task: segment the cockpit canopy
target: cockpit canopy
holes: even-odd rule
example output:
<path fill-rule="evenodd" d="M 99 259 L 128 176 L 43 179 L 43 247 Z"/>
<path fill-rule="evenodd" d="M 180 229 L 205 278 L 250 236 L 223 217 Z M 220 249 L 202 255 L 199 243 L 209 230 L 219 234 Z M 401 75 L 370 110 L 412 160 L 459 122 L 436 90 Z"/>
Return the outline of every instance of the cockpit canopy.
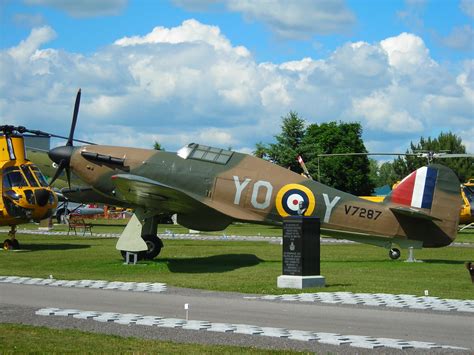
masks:
<path fill-rule="evenodd" d="M 195 143 L 191 143 L 186 146 L 180 149 L 177 153 L 178 156 L 184 159 L 191 159 L 204 161 L 216 163 L 224 165 L 229 161 L 233 154 L 233 151 L 201 145 Z"/>

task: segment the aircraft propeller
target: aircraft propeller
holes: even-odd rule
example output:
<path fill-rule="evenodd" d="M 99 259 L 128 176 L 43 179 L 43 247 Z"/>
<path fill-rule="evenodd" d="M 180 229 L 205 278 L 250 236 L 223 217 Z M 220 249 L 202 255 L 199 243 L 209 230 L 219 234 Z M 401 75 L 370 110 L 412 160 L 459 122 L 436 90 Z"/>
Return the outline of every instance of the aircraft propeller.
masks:
<path fill-rule="evenodd" d="M 58 168 L 50 183 L 51 186 L 65 169 L 69 188 L 71 187 L 70 182 L 70 159 L 74 151 L 73 143 L 74 139 L 74 133 L 77 121 L 80 103 L 81 95 L 81 89 L 79 89 L 76 97 L 72 120 L 71 126 L 68 139 L 66 145 L 57 147 L 53 149 L 48 152 L 50 159 L 58 164 Z"/>

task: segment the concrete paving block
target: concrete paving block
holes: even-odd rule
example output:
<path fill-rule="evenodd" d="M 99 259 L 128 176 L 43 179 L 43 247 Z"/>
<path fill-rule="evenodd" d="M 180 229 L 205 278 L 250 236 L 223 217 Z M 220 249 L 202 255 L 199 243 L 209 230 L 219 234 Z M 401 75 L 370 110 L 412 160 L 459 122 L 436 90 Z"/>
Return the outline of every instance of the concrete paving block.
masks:
<path fill-rule="evenodd" d="M 211 323 L 206 321 L 191 320 L 187 320 L 182 326 L 182 329 L 195 330 L 206 330 L 210 328 L 211 327 Z"/>
<path fill-rule="evenodd" d="M 91 286 L 96 281 L 90 280 L 80 280 L 76 286 L 76 287 L 81 288 L 85 288 Z"/>
<path fill-rule="evenodd" d="M 67 281 L 65 280 L 56 280 L 53 282 L 48 284 L 49 286 L 60 287 L 64 285 Z"/>
<path fill-rule="evenodd" d="M 263 333 L 263 332 L 260 328 L 260 327 L 250 325 L 242 324 L 234 324 L 235 328 L 234 333 L 252 335 L 258 335 Z"/>
<path fill-rule="evenodd" d="M 67 281 L 61 286 L 64 287 L 76 287 L 79 282 L 80 281 Z"/>
<path fill-rule="evenodd" d="M 47 286 L 56 281 L 55 279 L 42 279 L 42 281 L 41 281 L 36 285 L 43 286 Z"/>
<path fill-rule="evenodd" d="M 93 318 L 92 319 L 96 321 L 101 322 L 107 323 L 108 322 L 112 322 L 120 317 L 120 314 L 118 313 L 108 312 L 104 312 Z"/>
<path fill-rule="evenodd" d="M 135 324 L 139 325 L 154 326 L 155 326 L 160 323 L 160 322 L 162 318 L 160 317 L 148 316 L 144 316 L 136 321 Z"/>
<path fill-rule="evenodd" d="M 406 342 L 414 348 L 419 349 L 432 349 L 441 348 L 441 346 L 434 343 L 429 342 L 413 341 Z"/>
<path fill-rule="evenodd" d="M 349 345 L 352 347 L 362 348 L 369 349 L 376 349 L 385 347 L 381 344 L 376 342 L 366 342 L 360 341 L 362 342 L 351 342 Z"/>
<path fill-rule="evenodd" d="M 71 316 L 75 314 L 77 314 L 81 312 L 81 310 L 73 309 L 61 309 L 55 312 L 54 313 L 55 316 Z"/>
<path fill-rule="evenodd" d="M 285 301 L 298 301 L 299 299 L 298 295 L 286 294 L 288 295 L 282 295 L 280 296 L 280 300 Z"/>
<path fill-rule="evenodd" d="M 88 311 L 84 311 L 73 315 L 73 318 L 80 319 L 91 319 L 100 315 L 100 312 Z"/>
<path fill-rule="evenodd" d="M 112 321 L 115 323 L 125 325 L 135 324 L 136 322 L 139 318 L 137 317 L 121 317 L 114 320 Z"/>
<path fill-rule="evenodd" d="M 31 285 L 36 285 L 40 283 L 43 279 L 39 278 L 32 278 L 24 282 L 24 284 Z"/>
<path fill-rule="evenodd" d="M 262 296 L 261 299 L 266 300 L 278 300 L 282 297 L 278 295 L 264 295 L 266 296 Z"/>
<path fill-rule="evenodd" d="M 409 344 L 411 343 L 400 339 L 384 338 L 377 338 L 377 342 L 381 344 L 385 347 L 391 348 L 400 349 L 400 350 L 413 348 L 413 345 Z"/>
<path fill-rule="evenodd" d="M 454 309 L 457 309 L 455 310 L 461 312 L 465 312 L 474 313 L 474 307 L 459 307 Z"/>
<path fill-rule="evenodd" d="M 261 329 L 263 333 L 260 335 L 274 337 L 286 338 L 290 335 L 287 329 L 283 328 L 265 327 L 260 327 L 260 331 Z"/>
<path fill-rule="evenodd" d="M 225 323 L 211 323 L 211 325 L 207 330 L 209 331 L 216 332 L 220 332 L 227 333 L 232 332 L 237 328 L 231 324 Z"/>
<path fill-rule="evenodd" d="M 351 342 L 347 340 L 341 340 L 337 338 L 333 337 L 320 337 L 317 341 L 323 344 L 336 345 L 341 345 L 350 344 Z"/>
<path fill-rule="evenodd" d="M 320 339 L 313 333 L 308 331 L 292 330 L 288 330 L 289 335 L 288 338 L 293 340 L 308 341 L 314 341 Z"/>
<path fill-rule="evenodd" d="M 22 284 L 27 281 L 31 279 L 32 278 L 26 277 L 18 277 L 16 278 L 9 283 L 18 284 Z"/>
<path fill-rule="evenodd" d="M 56 314 L 54 313 L 60 310 L 59 308 L 44 308 L 37 310 L 35 313 L 36 315 L 49 316 Z"/>

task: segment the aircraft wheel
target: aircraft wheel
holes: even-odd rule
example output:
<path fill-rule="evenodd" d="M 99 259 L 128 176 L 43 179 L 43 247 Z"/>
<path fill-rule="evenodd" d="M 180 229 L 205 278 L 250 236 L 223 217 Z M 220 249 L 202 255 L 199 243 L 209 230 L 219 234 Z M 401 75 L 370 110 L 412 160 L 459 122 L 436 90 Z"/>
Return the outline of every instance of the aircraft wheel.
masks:
<path fill-rule="evenodd" d="M 9 250 L 13 249 L 12 240 L 8 239 L 6 239 L 3 243 L 3 249 L 5 250 Z"/>
<path fill-rule="evenodd" d="M 141 237 L 145 242 L 147 244 L 148 250 L 146 251 L 139 252 L 139 259 L 153 260 L 157 255 L 158 256 L 163 246 L 163 244 L 160 238 L 159 238 L 155 235 L 145 235 Z"/>
<path fill-rule="evenodd" d="M 389 256 L 392 260 L 396 260 L 396 259 L 400 258 L 401 254 L 400 250 L 396 248 L 391 248 L 389 252 Z"/>
<path fill-rule="evenodd" d="M 163 244 L 160 238 L 159 238 L 155 235 L 144 235 L 146 236 L 142 236 L 142 238 L 145 242 L 147 245 L 148 249 L 147 251 L 143 251 L 138 253 L 138 260 L 151 260 L 158 256 L 163 246 Z M 120 250 L 121 254 L 124 260 L 126 260 L 126 251 Z"/>

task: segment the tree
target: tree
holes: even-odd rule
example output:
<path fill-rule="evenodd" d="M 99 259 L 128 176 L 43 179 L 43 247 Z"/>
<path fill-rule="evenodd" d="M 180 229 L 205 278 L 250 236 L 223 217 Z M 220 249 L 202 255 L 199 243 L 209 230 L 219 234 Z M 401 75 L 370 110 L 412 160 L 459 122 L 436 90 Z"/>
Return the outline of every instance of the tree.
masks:
<path fill-rule="evenodd" d="M 155 141 L 153 147 L 153 149 L 158 150 L 163 150 L 163 151 L 165 150 L 162 146 L 158 141 Z"/>
<path fill-rule="evenodd" d="M 320 125 L 312 124 L 308 126 L 305 135 L 302 146 L 302 152 L 307 163 L 306 164 L 311 175 L 315 177 L 325 184 L 350 193 L 358 195 L 370 195 L 374 187 L 374 183 L 370 177 L 370 164 L 367 156 L 346 156 L 318 157 L 318 154 L 345 153 L 365 153 L 367 152 L 362 139 L 362 128 L 360 123 L 329 122 Z"/>
<path fill-rule="evenodd" d="M 301 173 L 302 169 L 296 159 L 296 157 L 300 154 L 302 141 L 305 135 L 305 123 L 304 119 L 300 118 L 296 112 L 290 111 L 286 117 L 282 117 L 282 131 L 279 135 L 275 135 L 276 143 L 272 143 L 266 147 L 260 143 L 257 144 L 255 152 L 267 158 L 276 164 L 288 168 L 294 172 Z"/>
<path fill-rule="evenodd" d="M 433 139 L 429 136 L 426 140 L 424 137 L 420 137 L 420 141 L 416 145 L 411 142 L 410 145 L 410 149 L 406 153 L 416 153 L 421 151 L 434 152 L 436 153 L 446 151 L 449 153 L 466 153 L 465 147 L 462 143 L 462 139 L 451 132 L 445 133 L 441 132 L 438 137 Z M 441 158 L 434 161 L 437 164 L 445 165 L 454 171 L 462 183 L 470 177 L 474 175 L 474 159 L 470 158 Z M 393 169 L 398 180 L 403 178 L 413 171 L 427 164 L 428 162 L 426 158 L 422 158 L 411 156 L 407 156 L 403 158 L 399 157 L 393 161 Z"/>
<path fill-rule="evenodd" d="M 257 142 L 254 155 L 268 160 L 298 173 L 303 172 L 296 159 L 298 155 L 302 155 L 310 174 L 317 180 L 320 176 L 320 181 L 325 184 L 354 194 L 366 195 L 372 192 L 374 183 L 370 177 L 370 165 L 367 156 L 355 157 L 344 157 L 318 158 L 318 154 L 331 153 L 366 152 L 361 136 L 362 130 L 360 123 L 341 123 L 334 122 L 305 126 L 305 121 L 296 113 L 291 111 L 288 115 L 282 118 L 281 134 L 274 136 L 277 142 L 267 145 Z"/>

